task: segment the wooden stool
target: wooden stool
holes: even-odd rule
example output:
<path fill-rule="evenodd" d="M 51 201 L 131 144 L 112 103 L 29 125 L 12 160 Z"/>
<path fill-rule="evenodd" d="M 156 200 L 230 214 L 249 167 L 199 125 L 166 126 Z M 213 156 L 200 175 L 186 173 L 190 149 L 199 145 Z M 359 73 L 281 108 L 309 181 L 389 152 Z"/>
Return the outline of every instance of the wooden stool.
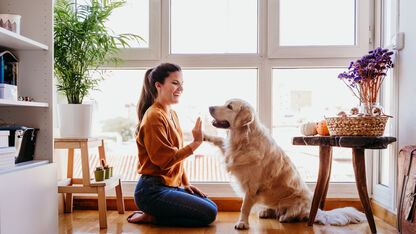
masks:
<path fill-rule="evenodd" d="M 313 224 L 317 213 L 318 207 L 323 209 L 328 189 L 330 177 L 332 161 L 332 147 L 341 147 L 352 148 L 352 160 L 356 183 L 357 190 L 369 224 L 372 233 L 377 233 L 370 201 L 367 191 L 365 166 L 364 149 L 385 149 L 391 143 L 396 141 L 396 137 L 370 136 L 306 136 L 304 137 L 294 137 L 292 143 L 294 145 L 312 145 L 319 146 L 319 169 L 318 178 L 314 194 L 308 222 L 309 227 Z"/>
<path fill-rule="evenodd" d="M 68 149 L 68 158 L 67 179 L 59 184 L 58 189 L 58 193 L 65 193 L 65 212 L 70 213 L 72 212 L 72 202 L 73 200 L 72 193 L 94 193 L 98 194 L 98 199 L 99 221 L 100 228 L 107 228 L 107 223 L 105 190 L 111 189 L 115 187 L 117 202 L 117 209 L 120 214 L 124 214 L 124 204 L 122 192 L 120 176 L 116 175 L 106 180 L 98 182 L 91 178 L 90 179 L 89 156 L 88 149 L 92 147 L 98 147 L 100 161 L 105 158 L 104 142 L 102 139 L 90 138 L 54 138 L 54 145 L 55 149 Z M 74 149 L 81 149 L 81 154 L 82 178 L 73 178 Z"/>

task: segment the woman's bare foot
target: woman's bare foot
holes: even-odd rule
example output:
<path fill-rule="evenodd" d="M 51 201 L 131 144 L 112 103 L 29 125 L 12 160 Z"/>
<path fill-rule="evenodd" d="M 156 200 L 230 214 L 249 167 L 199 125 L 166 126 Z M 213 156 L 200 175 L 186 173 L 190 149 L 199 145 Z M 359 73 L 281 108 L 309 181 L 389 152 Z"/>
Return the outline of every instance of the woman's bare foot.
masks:
<path fill-rule="evenodd" d="M 141 211 L 134 211 L 133 213 L 128 216 L 127 221 L 131 223 L 154 223 L 154 216 L 152 216 Z"/>

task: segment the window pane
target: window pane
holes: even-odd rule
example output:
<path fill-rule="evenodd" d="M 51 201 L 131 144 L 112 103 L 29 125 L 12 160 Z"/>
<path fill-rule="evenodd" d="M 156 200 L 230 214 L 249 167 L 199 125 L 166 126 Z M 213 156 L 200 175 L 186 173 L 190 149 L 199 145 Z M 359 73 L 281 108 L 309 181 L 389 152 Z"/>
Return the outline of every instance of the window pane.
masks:
<path fill-rule="evenodd" d="M 358 101 L 344 83 L 337 78 L 338 74 L 344 69 L 273 69 L 273 136 L 279 145 L 283 148 L 297 168 L 305 181 L 316 182 L 319 168 L 319 147 L 315 146 L 296 146 L 292 145 L 292 137 L 301 135 L 300 131 L 298 127 L 302 122 L 316 122 L 324 119 L 324 116 L 336 115 L 340 110 L 347 111 L 352 107 L 358 105 Z M 331 177 L 331 182 L 338 182 L 355 181 L 351 160 L 352 160 L 351 149 L 337 147 L 333 147 L 333 159 Z"/>
<path fill-rule="evenodd" d="M 247 101 L 256 109 L 257 91 L 257 69 L 224 69 L 216 70 L 183 70 L 184 82 L 184 91 L 179 104 L 174 107 L 178 114 L 184 137 L 184 144 L 188 144 L 193 140 L 192 133 L 192 129 L 198 116 L 200 116 L 203 122 L 203 131 L 211 135 L 226 137 L 226 130 L 216 128 L 212 126 L 211 122 L 213 119 L 210 115 L 208 110 L 209 106 L 218 105 L 223 105 L 228 99 L 235 98 L 240 98 Z M 222 161 L 223 157 L 218 148 L 209 143 L 203 143 L 195 152 L 193 156 L 188 157 L 185 161 L 185 170 L 190 181 L 218 182 L 225 181 L 229 181 L 229 176 Z"/>
<path fill-rule="evenodd" d="M 279 38 L 281 46 L 303 46 L 346 45 L 354 45 L 356 36 L 355 31 L 356 24 L 355 19 L 355 1 L 353 0 L 301 0 L 279 0 Z"/>
<path fill-rule="evenodd" d="M 171 53 L 176 54 L 215 53 L 257 53 L 257 0 L 171 0 Z"/>
<path fill-rule="evenodd" d="M 129 44 L 130 44 L 132 48 L 149 48 L 149 0 L 127 0 L 123 7 L 118 8 L 114 10 L 106 26 L 116 34 L 129 33 L 138 35 L 143 38 L 147 42 L 140 41 L 140 44 L 135 40 L 129 40 Z"/>

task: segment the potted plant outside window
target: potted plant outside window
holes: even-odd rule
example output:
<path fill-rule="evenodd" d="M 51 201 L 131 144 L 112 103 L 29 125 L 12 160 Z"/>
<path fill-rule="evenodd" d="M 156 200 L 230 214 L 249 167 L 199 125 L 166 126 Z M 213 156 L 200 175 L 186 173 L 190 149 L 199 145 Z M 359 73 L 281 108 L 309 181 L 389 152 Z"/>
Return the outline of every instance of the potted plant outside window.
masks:
<path fill-rule="evenodd" d="M 55 76 L 57 80 L 57 90 L 66 96 L 68 104 L 59 104 L 59 110 L 60 128 L 62 137 L 90 137 L 91 129 L 92 104 L 83 104 L 83 99 L 87 96 L 90 91 L 98 89 L 98 84 L 103 78 L 103 72 L 98 72 L 97 69 L 108 62 L 117 65 L 123 60 L 119 57 L 120 47 L 129 47 L 128 40 L 145 41 L 140 36 L 132 34 L 120 34 L 116 35 L 107 29 L 105 25 L 114 9 L 121 7 L 126 2 L 123 0 L 91 0 L 84 5 L 77 4 L 70 0 L 57 0 L 54 9 L 54 66 Z M 93 73 L 99 73 L 98 78 L 94 78 Z"/>

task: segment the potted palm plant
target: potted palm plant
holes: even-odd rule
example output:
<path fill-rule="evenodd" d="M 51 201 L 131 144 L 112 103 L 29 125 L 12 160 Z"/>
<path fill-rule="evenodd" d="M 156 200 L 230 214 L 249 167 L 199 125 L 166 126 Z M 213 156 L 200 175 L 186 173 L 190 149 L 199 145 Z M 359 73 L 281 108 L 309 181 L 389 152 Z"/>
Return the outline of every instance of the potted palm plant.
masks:
<path fill-rule="evenodd" d="M 66 96 L 68 104 L 60 104 L 59 109 L 61 136 L 66 137 L 90 137 L 91 128 L 92 104 L 83 104 L 83 100 L 91 90 L 97 90 L 99 81 L 103 79 L 103 73 L 96 70 L 101 66 L 107 63 L 119 64 L 123 60 L 119 57 L 120 47 L 129 47 L 128 40 L 145 41 L 140 36 L 132 34 L 121 34 L 115 35 L 111 30 L 107 29 L 105 25 L 114 9 L 121 7 L 126 2 L 123 0 L 90 0 L 84 4 L 79 4 L 75 3 L 71 0 L 57 0 L 54 9 L 54 69 L 57 80 L 57 90 Z M 97 73 L 100 75 L 94 77 L 92 73 Z"/>

